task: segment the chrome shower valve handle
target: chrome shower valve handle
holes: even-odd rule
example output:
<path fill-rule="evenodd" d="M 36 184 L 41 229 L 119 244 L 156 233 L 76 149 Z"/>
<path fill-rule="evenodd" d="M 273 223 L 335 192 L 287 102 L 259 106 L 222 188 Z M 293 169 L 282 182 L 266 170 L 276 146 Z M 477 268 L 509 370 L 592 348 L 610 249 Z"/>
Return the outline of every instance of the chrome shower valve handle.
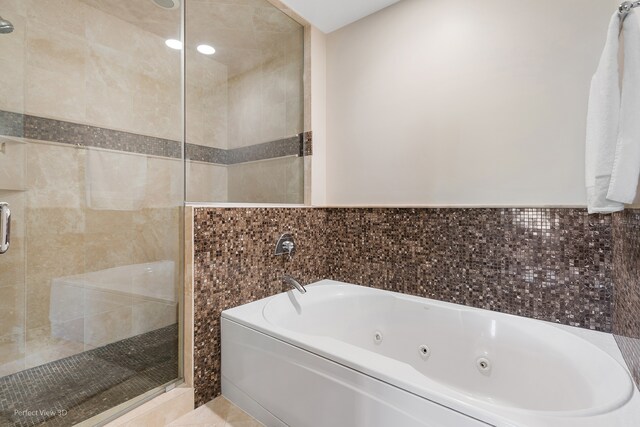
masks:
<path fill-rule="evenodd" d="M 296 247 L 294 239 L 292 235 L 288 233 L 285 233 L 281 235 L 276 244 L 275 254 L 276 256 L 281 255 L 288 255 L 291 259 L 296 251 Z"/>

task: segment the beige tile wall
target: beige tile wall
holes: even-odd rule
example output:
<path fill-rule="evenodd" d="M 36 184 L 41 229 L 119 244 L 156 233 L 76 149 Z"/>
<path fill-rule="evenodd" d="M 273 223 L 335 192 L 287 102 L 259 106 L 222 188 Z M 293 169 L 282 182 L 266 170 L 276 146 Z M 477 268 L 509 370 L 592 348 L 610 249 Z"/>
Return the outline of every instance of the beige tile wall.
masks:
<path fill-rule="evenodd" d="M 230 149 L 248 146 L 292 136 L 303 131 L 303 110 L 304 34 L 303 27 L 291 20 L 265 0 L 255 0 L 243 2 L 194 0 L 188 4 L 187 11 L 187 45 L 194 45 L 208 38 L 217 40 L 219 50 L 214 57 L 206 57 L 187 49 L 187 84 L 186 103 L 187 141 L 198 144 Z M 303 203 L 303 174 L 297 173 L 297 162 L 289 158 L 222 167 L 191 164 L 188 171 L 187 200 L 194 202 L 240 202 Z M 226 65 L 213 58 L 220 58 Z"/>
<path fill-rule="evenodd" d="M 12 64 L 7 68 L 11 73 L 1 73 L 0 87 L 11 87 L 13 82 L 24 87 L 24 104 L 22 109 L 14 100 L 21 97 L 2 97 L 0 108 L 30 114 L 121 130 L 153 136 L 178 140 L 182 138 L 180 56 L 179 52 L 166 47 L 162 38 L 139 27 L 88 5 L 79 0 L 0 0 L 3 11 L 11 4 L 18 10 L 10 15 L 19 37 L 4 37 L 0 43 L 13 44 L 11 51 L 0 44 L 0 52 L 14 51 L 13 57 L 23 58 L 24 76 L 15 73 L 16 65 Z M 169 23 L 179 32 L 180 24 L 179 19 Z"/>
<path fill-rule="evenodd" d="M 233 165 L 228 167 L 228 178 L 229 182 L 228 193 L 228 201 L 239 203 L 289 203 L 302 204 L 304 197 L 303 179 L 304 171 L 304 158 L 290 157 Z"/>
<path fill-rule="evenodd" d="M 187 200 L 193 202 L 226 202 L 228 199 L 228 171 L 226 166 L 218 165 L 214 165 L 198 162 L 190 162 L 186 165 L 187 187 Z"/>
<path fill-rule="evenodd" d="M 163 322 L 169 314 L 164 306 L 117 306 L 76 325 L 79 335 L 62 338 L 52 338 L 49 316 L 51 281 L 55 278 L 95 271 L 117 266 L 172 259 L 178 266 L 180 260 L 179 211 L 182 198 L 180 189 L 182 165 L 179 160 L 148 158 L 146 198 L 141 209 L 134 211 L 93 210 L 86 207 L 84 174 L 86 150 L 73 147 L 31 142 L 28 147 L 27 166 L 28 172 L 28 190 L 24 192 L 0 191 L 0 198 L 11 203 L 13 216 L 11 249 L 3 256 L 0 277 L 0 375 L 4 375 L 74 354 L 147 329 L 150 321 Z M 164 193 L 158 190 L 164 184 Z M 180 283 L 176 276 L 176 287 Z"/>
<path fill-rule="evenodd" d="M 4 16 L 11 17 L 11 21 L 15 28 L 10 37 L 6 37 L 0 38 L 0 66 L 2 70 L 0 74 L 0 104 L 3 108 L 11 111 L 22 112 L 24 108 L 24 90 L 25 56 L 24 44 L 26 33 L 26 2 L 18 0 L 0 0 L 0 7 Z"/>
<path fill-rule="evenodd" d="M 189 143 L 214 147 L 224 149 L 228 147 L 227 135 L 228 109 L 228 87 L 227 83 L 228 75 L 226 66 L 218 62 L 213 58 L 200 54 L 190 54 L 186 63 L 186 109 L 185 113 L 186 121 L 186 136 Z"/>
<path fill-rule="evenodd" d="M 0 200 L 11 203 L 13 214 L 11 251 L 2 257 L 0 272 L 0 375 L 4 375 L 92 348 L 122 336 L 124 330 L 135 331 L 138 322 L 161 319 L 165 311 L 151 307 L 115 309 L 81 323 L 70 325 L 66 339 L 52 338 L 49 314 L 51 279 L 119 266 L 169 259 L 179 261 L 179 207 L 183 200 L 182 161 L 148 157 L 145 198 L 140 209 L 134 211 L 94 210 L 87 207 L 85 178 L 86 150 L 66 145 L 28 141 L 14 163 L 19 180 L 11 184 L 0 182 Z M 167 22 L 165 12 L 152 6 L 120 0 L 108 6 L 92 0 L 0 0 L 0 12 L 15 24 L 15 32 L 0 39 L 0 109 L 176 140 L 182 140 L 180 53 L 165 46 L 161 31 L 179 36 L 179 14 Z M 187 65 L 186 110 L 187 142 L 227 149 L 288 137 L 303 130 L 302 100 L 303 30 L 285 20 L 263 0 L 247 2 L 193 2 L 192 12 L 202 13 L 204 26 L 218 22 L 217 36 L 221 41 L 220 58 L 190 55 Z M 303 161 L 297 157 L 249 163 L 229 167 L 193 162 L 187 163 L 188 200 L 204 202 L 217 201 L 296 203 L 302 202 Z M 74 338 L 73 330 L 92 339 L 86 343 Z"/>
<path fill-rule="evenodd" d="M 24 198 L 24 192 L 7 191 L 0 190 L 0 200 L 5 201 L 11 204 L 13 214 L 11 244 L 10 250 L 2 256 L 2 266 L 0 270 L 0 376 L 24 369 L 25 365 L 25 329 L 26 309 L 25 269 Z"/>
<path fill-rule="evenodd" d="M 32 142 L 28 146 L 27 164 L 28 178 L 27 192 L 0 192 L 0 196 L 11 203 L 14 217 L 11 249 L 2 259 L 0 295 L 8 310 L 0 310 L 0 374 L 6 374 L 51 361 L 148 330 L 150 322 L 165 325 L 171 309 L 161 304 L 127 305 L 113 304 L 113 309 L 79 320 L 77 337 L 71 334 L 62 339 L 52 337 L 49 316 L 51 281 L 56 278 L 100 270 L 117 266 L 164 260 L 180 263 L 179 207 L 182 201 L 182 164 L 180 160 L 148 157 L 146 196 L 141 209 L 133 211 L 95 210 L 87 208 L 85 193 L 85 158 L 87 150 L 56 144 Z M 131 156 L 135 154 L 119 153 L 116 156 Z M 180 282 L 176 271 L 176 288 Z M 114 293 L 114 298 L 127 298 Z"/>
<path fill-rule="evenodd" d="M 3 256 L 0 273 L 0 376 L 73 354 L 140 330 L 137 326 L 159 320 L 167 311 L 149 305 L 105 312 L 87 322 L 76 322 L 68 328 L 66 339 L 52 338 L 49 314 L 51 280 L 58 277 L 95 271 L 116 266 L 168 259 L 179 262 L 179 207 L 183 199 L 182 161 L 148 157 L 147 162 L 147 181 L 143 207 L 135 211 L 100 211 L 87 208 L 85 189 L 85 150 L 63 145 L 31 142 L 24 147 L 25 155 L 9 159 L 23 178 L 21 187 L 0 182 L 0 200 L 11 203 L 13 217 L 11 250 Z M 180 53 L 166 47 L 161 37 L 77 0 L 0 0 L 0 9 L 16 26 L 13 34 L 0 38 L 0 109 L 104 127 L 175 140 L 182 139 Z M 78 337 L 84 334 L 93 339 L 85 343 Z"/>
<path fill-rule="evenodd" d="M 255 67 L 236 75 L 231 75 L 228 82 L 229 110 L 229 148 L 236 148 L 276 140 L 295 135 L 303 131 L 303 104 L 304 100 L 303 85 L 304 57 L 303 53 L 304 41 L 303 27 L 290 22 L 287 26 L 279 21 L 280 25 L 274 25 L 267 27 L 275 31 L 269 32 L 269 42 L 260 53 L 263 61 Z"/>

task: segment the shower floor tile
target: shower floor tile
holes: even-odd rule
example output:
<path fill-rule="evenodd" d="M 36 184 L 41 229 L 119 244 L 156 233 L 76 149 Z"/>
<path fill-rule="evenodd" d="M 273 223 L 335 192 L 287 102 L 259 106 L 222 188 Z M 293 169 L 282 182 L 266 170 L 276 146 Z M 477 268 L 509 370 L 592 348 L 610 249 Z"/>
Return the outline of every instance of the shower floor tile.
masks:
<path fill-rule="evenodd" d="M 28 427 L 33 426 L 71 426 L 168 382 L 178 377 L 178 329 L 176 324 L 33 368 L 0 378 L 0 426 Z"/>

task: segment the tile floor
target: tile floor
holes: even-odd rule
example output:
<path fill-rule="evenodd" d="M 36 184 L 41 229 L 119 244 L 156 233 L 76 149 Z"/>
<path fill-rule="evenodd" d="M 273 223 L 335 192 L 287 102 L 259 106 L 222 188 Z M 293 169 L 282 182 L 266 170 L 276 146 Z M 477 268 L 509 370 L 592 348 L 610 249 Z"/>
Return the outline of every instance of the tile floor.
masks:
<path fill-rule="evenodd" d="M 176 324 L 133 337 L 0 378 L 0 427 L 29 427 L 33 426 L 62 427 L 71 426 L 166 383 L 178 377 L 178 329 Z M 65 411 L 66 416 L 56 416 L 59 411 Z"/>
<path fill-rule="evenodd" d="M 179 418 L 166 426 L 169 427 L 184 427 L 188 426 L 207 427 L 262 427 L 263 425 L 222 396 L 221 396 Z"/>

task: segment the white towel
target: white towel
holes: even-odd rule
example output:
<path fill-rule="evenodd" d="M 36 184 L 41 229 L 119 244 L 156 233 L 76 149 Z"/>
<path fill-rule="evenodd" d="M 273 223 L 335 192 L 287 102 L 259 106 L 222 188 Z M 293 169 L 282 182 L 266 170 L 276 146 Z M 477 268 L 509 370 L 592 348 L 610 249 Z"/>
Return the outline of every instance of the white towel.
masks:
<path fill-rule="evenodd" d="M 143 207 L 147 178 L 147 156 L 125 153 L 120 153 L 91 149 L 86 150 L 85 179 L 87 206 L 92 209 L 101 210 L 137 210 Z"/>
<path fill-rule="evenodd" d="M 629 204 L 633 202 L 636 196 L 638 182 L 640 175 L 640 26 L 634 13 L 630 13 L 624 23 L 623 29 L 624 43 L 624 74 L 622 86 L 622 95 L 620 111 L 620 122 L 611 179 L 607 195 L 607 199 L 617 202 Z"/>
<path fill-rule="evenodd" d="M 620 110 L 619 68 L 618 61 L 620 22 L 620 15 L 616 12 L 610 21 L 606 43 L 597 69 L 592 79 L 588 110 L 585 161 L 585 176 L 587 191 L 588 213 L 605 213 L 619 211 L 625 208 L 623 203 L 607 200 L 607 196 L 612 172 L 618 133 Z"/>

